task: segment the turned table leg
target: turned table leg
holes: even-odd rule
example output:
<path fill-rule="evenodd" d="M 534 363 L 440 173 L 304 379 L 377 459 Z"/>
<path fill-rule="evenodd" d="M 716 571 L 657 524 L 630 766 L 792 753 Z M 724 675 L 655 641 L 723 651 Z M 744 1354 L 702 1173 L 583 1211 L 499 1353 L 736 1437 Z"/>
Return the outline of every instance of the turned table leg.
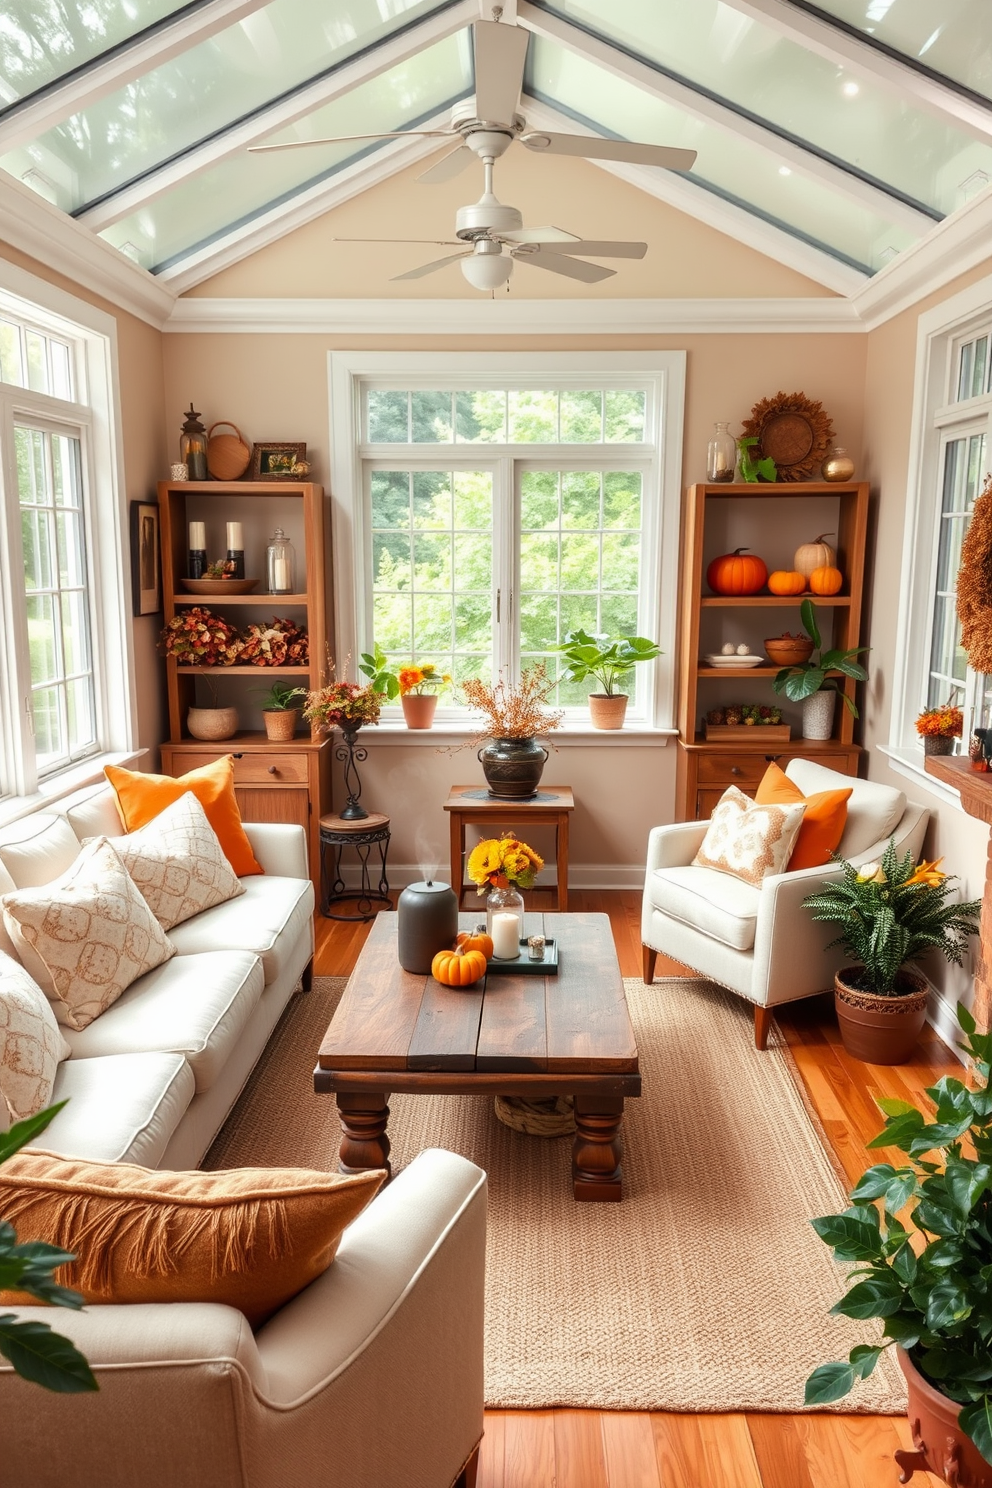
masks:
<path fill-rule="evenodd" d="M 577 1094 L 574 1099 L 576 1134 L 573 1143 L 572 1169 L 574 1198 L 579 1201 L 619 1202 L 622 1197 L 622 1183 L 620 1131 L 624 1105 L 624 1098 Z"/>
<path fill-rule="evenodd" d="M 338 1091 L 336 1097 L 342 1128 L 342 1138 L 339 1150 L 339 1171 L 350 1174 L 384 1168 L 391 1173 L 389 1161 L 390 1142 L 386 1131 L 389 1113 L 386 1094 L 382 1092 Z"/>

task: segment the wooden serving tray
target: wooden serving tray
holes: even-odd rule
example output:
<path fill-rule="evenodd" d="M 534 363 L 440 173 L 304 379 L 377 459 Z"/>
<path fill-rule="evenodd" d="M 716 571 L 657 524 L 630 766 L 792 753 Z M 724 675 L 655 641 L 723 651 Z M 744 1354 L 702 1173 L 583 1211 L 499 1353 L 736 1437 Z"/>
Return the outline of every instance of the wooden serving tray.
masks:
<path fill-rule="evenodd" d="M 791 735 L 791 726 L 787 724 L 773 725 L 768 724 L 758 725 L 717 725 L 704 723 L 704 734 L 706 742 L 735 741 L 751 740 L 755 742 L 789 742 Z"/>

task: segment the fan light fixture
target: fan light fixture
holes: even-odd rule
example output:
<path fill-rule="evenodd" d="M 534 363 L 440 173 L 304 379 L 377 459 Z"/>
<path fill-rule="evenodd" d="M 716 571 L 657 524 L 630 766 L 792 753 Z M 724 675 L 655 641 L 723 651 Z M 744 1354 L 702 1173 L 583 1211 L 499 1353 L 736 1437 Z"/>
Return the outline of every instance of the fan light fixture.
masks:
<path fill-rule="evenodd" d="M 461 260 L 461 270 L 464 277 L 474 288 L 484 291 L 490 291 L 500 287 L 510 280 L 514 260 L 499 253 L 500 244 L 493 244 L 497 254 L 480 252 L 481 247 L 489 245 L 479 244 L 473 254 Z"/>

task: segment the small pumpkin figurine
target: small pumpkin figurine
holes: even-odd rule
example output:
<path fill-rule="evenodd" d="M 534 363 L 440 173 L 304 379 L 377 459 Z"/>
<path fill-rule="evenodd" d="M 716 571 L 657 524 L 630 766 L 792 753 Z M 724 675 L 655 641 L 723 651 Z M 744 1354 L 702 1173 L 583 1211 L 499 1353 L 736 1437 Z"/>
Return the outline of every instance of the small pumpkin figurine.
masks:
<path fill-rule="evenodd" d="M 768 572 L 764 561 L 744 548 L 738 548 L 732 553 L 719 556 L 711 561 L 706 572 L 707 583 L 715 593 L 727 595 L 748 595 L 757 593 L 765 584 Z"/>
<path fill-rule="evenodd" d="M 492 937 L 486 932 L 485 924 L 481 923 L 470 932 L 461 932 L 456 936 L 455 947 L 465 950 L 480 950 L 487 960 L 493 956 L 494 948 Z"/>
<path fill-rule="evenodd" d="M 431 973 L 436 980 L 443 985 L 455 987 L 462 987 L 470 985 L 485 975 L 487 968 L 487 958 L 481 949 L 466 950 L 461 947 L 439 951 L 434 957 L 431 966 Z"/>
<path fill-rule="evenodd" d="M 840 570 L 833 566 L 825 565 L 814 570 L 809 576 L 809 587 L 812 593 L 819 595 L 828 596 L 838 594 L 843 584 L 843 576 Z"/>
<path fill-rule="evenodd" d="M 767 586 L 771 594 L 778 596 L 792 596 L 804 593 L 806 588 L 806 577 L 797 570 L 789 571 L 779 570 L 771 573 L 767 580 Z"/>
<path fill-rule="evenodd" d="M 836 554 L 834 549 L 823 540 L 832 533 L 824 533 L 816 537 L 812 542 L 801 545 L 796 551 L 794 559 L 794 568 L 808 578 L 817 568 L 832 567 L 836 565 Z"/>

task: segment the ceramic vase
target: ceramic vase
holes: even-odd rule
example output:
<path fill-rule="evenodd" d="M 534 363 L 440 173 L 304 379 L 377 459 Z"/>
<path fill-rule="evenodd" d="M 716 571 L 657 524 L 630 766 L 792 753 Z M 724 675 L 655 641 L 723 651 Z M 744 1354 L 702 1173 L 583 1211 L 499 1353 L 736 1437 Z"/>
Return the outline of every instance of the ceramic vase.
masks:
<path fill-rule="evenodd" d="M 491 796 L 504 799 L 528 799 L 536 794 L 545 763 L 549 752 L 533 738 L 518 739 L 496 738 L 480 749 L 477 756 L 483 768 Z"/>
<path fill-rule="evenodd" d="M 236 707 L 210 708 L 190 707 L 187 716 L 187 725 L 190 735 L 194 738 L 206 741 L 218 741 L 230 738 L 237 732 L 239 725 L 239 716 Z"/>
<path fill-rule="evenodd" d="M 912 1055 L 926 1019 L 928 986 L 922 975 L 904 969 L 898 973 L 896 986 L 905 989 L 892 997 L 864 991 L 857 986 L 858 967 L 847 967 L 835 975 L 835 1008 L 844 1047 L 851 1056 L 865 1063 L 890 1066 L 905 1063 Z"/>
<path fill-rule="evenodd" d="M 429 730 L 432 726 L 438 700 L 437 694 L 423 694 L 409 693 L 402 696 L 400 700 L 407 728 L 411 730 Z"/>
<path fill-rule="evenodd" d="M 803 700 L 802 715 L 802 738 L 812 740 L 825 740 L 831 737 L 836 694 L 833 690 L 821 689 Z"/>

